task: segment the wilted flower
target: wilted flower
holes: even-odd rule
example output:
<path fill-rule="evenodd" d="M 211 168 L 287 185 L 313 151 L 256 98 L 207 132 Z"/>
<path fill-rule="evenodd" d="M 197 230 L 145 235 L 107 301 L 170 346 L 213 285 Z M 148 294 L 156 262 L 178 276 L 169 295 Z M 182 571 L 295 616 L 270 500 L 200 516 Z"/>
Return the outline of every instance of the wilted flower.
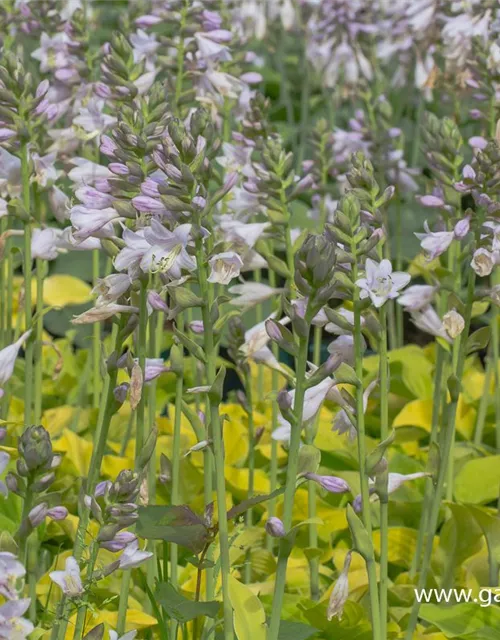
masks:
<path fill-rule="evenodd" d="M 348 584 L 348 574 L 351 562 L 352 551 L 348 551 L 345 558 L 343 568 L 331 593 L 327 610 L 327 618 L 329 622 L 334 617 L 338 617 L 339 621 L 342 618 L 344 606 L 348 598 L 348 593 L 349 589 Z"/>
<path fill-rule="evenodd" d="M 96 285 L 93 290 L 93 293 L 97 293 L 98 297 L 96 301 L 96 307 L 101 307 L 115 302 L 128 291 L 132 283 L 129 274 L 119 274 L 111 274 L 102 279 L 98 279 Z"/>
<path fill-rule="evenodd" d="M 82 595 L 84 591 L 80 573 L 80 568 L 77 561 L 73 556 L 69 556 L 66 560 L 65 569 L 60 571 L 54 571 L 49 574 L 50 579 L 61 588 L 65 595 L 70 598 L 77 598 Z"/>
<path fill-rule="evenodd" d="M 387 300 L 397 298 L 400 290 L 408 284 L 411 278 L 409 274 L 401 272 L 397 272 L 393 273 L 391 261 L 384 259 L 378 264 L 368 257 L 365 268 L 367 277 L 356 280 L 356 285 L 361 289 L 360 296 L 363 299 L 369 296 L 376 308 L 381 307 Z"/>
<path fill-rule="evenodd" d="M 490 275 L 496 263 L 495 255 L 490 252 L 484 248 L 479 248 L 474 252 L 473 257 L 471 263 L 472 268 L 478 276 L 483 277 Z"/>
<path fill-rule="evenodd" d="M 426 220 L 424 224 L 425 233 L 415 233 L 416 237 L 421 240 L 421 247 L 425 252 L 429 260 L 432 260 L 444 253 L 448 248 L 454 239 L 455 235 L 454 231 L 445 231 L 431 232 Z"/>
<path fill-rule="evenodd" d="M 463 318 L 454 308 L 446 313 L 443 317 L 443 325 L 446 331 L 450 338 L 454 339 L 460 335 L 463 331 L 465 326 L 465 322 Z"/>
<path fill-rule="evenodd" d="M 232 279 L 239 276 L 241 268 L 243 267 L 243 262 L 238 254 L 234 252 L 222 252 L 224 253 L 217 254 L 210 258 L 209 263 L 211 270 L 208 281 L 212 283 L 217 283 L 225 285 L 229 283 Z"/>
<path fill-rule="evenodd" d="M 73 324 L 89 324 L 102 321 L 110 318 L 119 313 L 138 313 L 139 309 L 136 307 L 111 303 L 92 308 L 73 318 L 72 321 Z"/>
<path fill-rule="evenodd" d="M 415 325 L 421 330 L 434 336 L 443 338 L 449 342 L 448 336 L 438 315 L 432 306 L 427 306 L 420 310 L 411 313 L 411 317 Z"/>

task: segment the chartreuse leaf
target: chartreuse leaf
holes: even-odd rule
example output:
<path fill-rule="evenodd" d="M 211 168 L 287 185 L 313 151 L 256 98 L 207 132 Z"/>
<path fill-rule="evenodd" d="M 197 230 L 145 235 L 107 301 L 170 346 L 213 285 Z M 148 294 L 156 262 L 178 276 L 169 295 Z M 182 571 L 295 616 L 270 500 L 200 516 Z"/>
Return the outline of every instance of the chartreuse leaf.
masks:
<path fill-rule="evenodd" d="M 476 636 L 474 632 L 479 633 L 485 628 L 496 629 L 497 633 L 500 626 L 500 609 L 495 606 L 479 606 L 480 603 L 474 602 L 462 603 L 450 606 L 444 606 L 441 604 L 423 604 L 420 608 L 419 614 L 420 618 L 434 625 L 450 637 L 454 637 L 463 638 L 470 634 L 469 638 L 480 638 L 481 635 Z M 493 604 L 495 595 L 491 593 L 492 602 Z"/>
<path fill-rule="evenodd" d="M 489 551 L 498 562 L 500 562 L 500 521 L 495 512 L 491 511 L 489 512 L 484 508 L 468 505 L 465 507 L 475 519 L 478 524 L 485 535 Z"/>
<path fill-rule="evenodd" d="M 194 619 L 199 616 L 207 616 L 213 618 L 217 616 L 219 609 L 220 603 L 216 601 L 205 602 L 193 601 L 186 598 L 181 594 L 169 583 L 159 583 L 155 592 L 156 598 L 163 608 L 169 618 L 174 619 L 181 623 L 185 623 Z"/>
<path fill-rule="evenodd" d="M 446 521 L 441 530 L 439 540 L 439 545 L 445 553 L 445 563 L 447 571 L 451 577 L 454 568 L 461 566 L 466 559 L 473 555 L 481 549 L 482 543 L 483 531 L 466 506 L 450 503 L 446 503 L 451 512 L 452 517 Z"/>
<path fill-rule="evenodd" d="M 234 629 L 238 640 L 266 640 L 266 632 L 267 628 L 265 612 L 262 604 L 257 596 L 253 594 L 249 587 L 241 583 L 232 576 L 229 576 L 229 597 L 234 613 Z"/>
<path fill-rule="evenodd" d="M 498 498 L 500 482 L 500 455 L 477 458 L 466 462 L 460 469 L 455 478 L 454 495 L 457 501 L 472 504 L 485 504 Z"/>
<path fill-rule="evenodd" d="M 139 508 L 137 525 L 137 534 L 141 537 L 148 539 L 158 539 L 174 543 L 189 549 L 194 553 L 200 553 L 210 538 L 209 532 L 202 519 L 198 516 L 186 505 L 172 506 L 162 506 L 153 505 Z"/>
<path fill-rule="evenodd" d="M 86 303 L 90 301 L 92 297 L 91 292 L 91 287 L 85 282 L 73 276 L 65 274 L 57 274 L 44 279 L 43 287 L 44 291 L 44 303 L 50 306 L 57 307 L 63 307 L 69 305 L 78 305 Z"/>

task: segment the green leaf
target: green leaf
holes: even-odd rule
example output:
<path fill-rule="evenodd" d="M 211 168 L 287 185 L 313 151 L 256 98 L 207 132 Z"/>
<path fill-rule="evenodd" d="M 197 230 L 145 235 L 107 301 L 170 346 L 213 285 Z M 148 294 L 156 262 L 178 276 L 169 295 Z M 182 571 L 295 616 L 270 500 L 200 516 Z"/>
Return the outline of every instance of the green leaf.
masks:
<path fill-rule="evenodd" d="M 137 534 L 141 537 L 147 539 L 158 539 L 175 543 L 188 549 L 195 553 L 200 553 L 210 538 L 210 533 L 202 519 L 198 516 L 186 505 L 172 506 L 162 506 L 153 505 L 139 508 L 139 518 L 137 522 Z"/>
<path fill-rule="evenodd" d="M 457 501 L 465 503 L 476 504 L 485 504 L 498 498 L 499 494 L 500 478 L 500 455 L 495 456 L 483 457 L 470 460 L 463 465 L 455 477 L 454 495 Z"/>
<path fill-rule="evenodd" d="M 467 343 L 467 354 L 469 354 L 482 349 L 485 349 L 490 339 L 491 333 L 490 327 L 486 326 L 477 330 L 468 338 Z"/>
<path fill-rule="evenodd" d="M 288 620 L 281 620 L 279 629 L 278 640 L 306 640 L 319 632 L 319 629 L 305 624 Z"/>
<path fill-rule="evenodd" d="M 279 496 L 285 492 L 285 487 L 281 487 L 269 494 L 263 494 L 254 496 L 248 499 L 241 502 L 237 505 L 231 508 L 227 513 L 227 520 L 233 519 L 240 515 L 246 511 L 250 508 L 275 497 Z"/>
<path fill-rule="evenodd" d="M 470 603 L 462 603 L 450 606 L 444 606 L 440 604 L 423 604 L 420 608 L 420 618 L 438 627 L 442 632 L 451 637 L 457 637 L 462 638 L 474 632 L 479 632 L 486 628 L 496 629 L 500 628 L 500 609 L 494 606 L 482 607 L 477 603 L 472 602 Z"/>
<path fill-rule="evenodd" d="M 202 602 L 189 600 L 181 594 L 169 583 L 159 583 L 155 592 L 156 598 L 163 608 L 169 618 L 177 620 L 180 623 L 186 623 L 200 616 L 207 616 L 211 618 L 215 618 L 219 612 L 220 603 L 216 601 Z"/>
<path fill-rule="evenodd" d="M 258 597 L 252 592 L 248 586 L 241 583 L 230 575 L 229 578 L 229 597 L 234 613 L 234 629 L 238 640 L 266 640 L 266 630 L 267 632 L 266 618 L 263 606 Z"/>

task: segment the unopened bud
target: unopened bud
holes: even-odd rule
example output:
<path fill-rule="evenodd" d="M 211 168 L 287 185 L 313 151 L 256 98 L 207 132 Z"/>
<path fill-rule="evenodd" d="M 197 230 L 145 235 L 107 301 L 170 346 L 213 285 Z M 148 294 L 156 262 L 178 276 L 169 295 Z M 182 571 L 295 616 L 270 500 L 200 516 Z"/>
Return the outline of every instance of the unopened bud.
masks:
<path fill-rule="evenodd" d="M 280 538 L 285 536 L 286 532 L 283 523 L 279 518 L 275 517 L 270 517 L 267 521 L 265 525 L 266 532 L 272 537 Z"/>

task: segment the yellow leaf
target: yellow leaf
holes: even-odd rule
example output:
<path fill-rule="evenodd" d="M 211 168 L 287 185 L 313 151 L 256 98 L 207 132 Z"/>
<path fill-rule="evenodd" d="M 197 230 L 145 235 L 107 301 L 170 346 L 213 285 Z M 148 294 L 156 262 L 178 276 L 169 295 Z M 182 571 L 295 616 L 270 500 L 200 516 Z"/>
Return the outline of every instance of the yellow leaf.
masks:
<path fill-rule="evenodd" d="M 266 640 L 266 618 L 263 606 L 258 597 L 252 593 L 248 586 L 241 583 L 232 576 L 229 576 L 229 597 L 234 613 L 234 625 L 236 636 L 238 640 Z"/>
<path fill-rule="evenodd" d="M 54 442 L 54 450 L 65 454 L 64 459 L 69 461 L 73 464 L 77 471 L 78 475 L 86 477 L 92 453 L 92 443 L 79 436 L 68 429 L 65 429 L 61 438 Z"/>
<path fill-rule="evenodd" d="M 64 274 L 57 274 L 44 279 L 44 303 L 50 306 L 59 307 L 63 307 L 67 305 L 76 305 L 83 304 L 91 300 L 91 287 L 83 281 L 73 276 Z"/>

